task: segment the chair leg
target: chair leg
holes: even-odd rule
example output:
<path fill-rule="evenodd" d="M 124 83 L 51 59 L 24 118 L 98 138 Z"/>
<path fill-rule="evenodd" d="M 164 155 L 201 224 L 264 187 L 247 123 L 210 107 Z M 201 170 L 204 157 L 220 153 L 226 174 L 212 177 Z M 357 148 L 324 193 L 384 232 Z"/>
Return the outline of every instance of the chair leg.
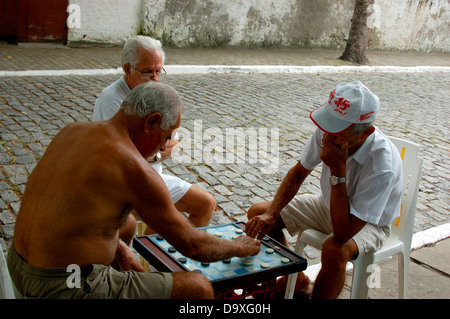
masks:
<path fill-rule="evenodd" d="M 407 253 L 399 253 L 398 256 L 398 273 L 399 295 L 399 299 L 406 299 L 408 285 L 409 263 L 409 254 Z"/>
<path fill-rule="evenodd" d="M 368 256 L 360 256 L 357 260 L 353 261 L 354 268 L 353 273 L 352 280 L 351 295 L 351 299 L 366 299 L 368 295 L 368 285 L 367 281 L 370 273 L 367 270 L 368 266 L 372 263 L 371 258 L 367 258 Z"/>
<path fill-rule="evenodd" d="M 288 279 L 286 289 L 285 295 L 285 299 L 292 299 L 295 291 L 295 286 L 298 274 L 297 272 L 292 274 L 288 275 Z M 295 252 L 300 255 L 302 255 L 305 247 L 305 245 L 303 242 L 297 241 L 295 248 Z"/>

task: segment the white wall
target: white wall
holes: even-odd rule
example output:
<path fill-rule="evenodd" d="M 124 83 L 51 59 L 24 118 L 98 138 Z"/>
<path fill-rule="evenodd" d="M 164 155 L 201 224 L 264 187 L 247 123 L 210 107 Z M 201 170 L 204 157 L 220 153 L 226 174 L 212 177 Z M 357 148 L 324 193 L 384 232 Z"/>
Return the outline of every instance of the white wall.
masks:
<path fill-rule="evenodd" d="M 78 46 L 85 44 L 91 45 L 96 43 L 104 45 L 122 45 L 128 37 L 141 33 L 142 19 L 142 0 L 70 0 L 69 3 L 79 5 L 80 11 L 80 28 L 73 28 L 68 31 L 68 39 L 69 45 Z"/>
<path fill-rule="evenodd" d="M 81 11 L 81 27 L 69 30 L 69 45 L 78 45 L 85 43 L 100 43 L 112 45 L 120 45 L 129 37 L 142 32 L 160 39 L 166 45 L 183 46 L 288 46 L 344 48 L 350 27 L 354 0 L 98 0 L 94 1 L 82 0 L 71 0 L 70 3 L 79 4 Z M 376 0 L 370 22 L 373 27 L 369 45 L 370 49 L 450 52 L 450 0 Z"/>
<path fill-rule="evenodd" d="M 429 51 L 437 51 L 450 52 L 450 0 L 403 0 L 399 1 L 385 0 L 375 0 L 375 27 L 373 31 L 371 47 L 383 50 L 407 50 L 428 52 Z"/>

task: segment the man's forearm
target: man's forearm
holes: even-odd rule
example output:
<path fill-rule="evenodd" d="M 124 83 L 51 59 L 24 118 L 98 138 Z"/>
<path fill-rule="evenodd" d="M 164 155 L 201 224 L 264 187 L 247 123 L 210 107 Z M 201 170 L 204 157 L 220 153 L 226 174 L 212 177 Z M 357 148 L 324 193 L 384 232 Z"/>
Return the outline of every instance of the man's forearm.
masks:
<path fill-rule="evenodd" d="M 271 204 L 270 209 L 275 218 L 278 218 L 281 211 L 294 197 L 298 192 L 302 184 L 311 171 L 304 168 L 300 163 L 290 169 L 281 183 Z"/>

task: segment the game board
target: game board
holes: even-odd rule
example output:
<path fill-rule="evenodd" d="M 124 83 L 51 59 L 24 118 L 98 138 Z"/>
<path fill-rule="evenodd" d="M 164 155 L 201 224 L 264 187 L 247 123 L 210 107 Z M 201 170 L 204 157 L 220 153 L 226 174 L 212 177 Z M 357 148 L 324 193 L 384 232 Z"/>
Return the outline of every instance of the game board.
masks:
<path fill-rule="evenodd" d="M 265 236 L 261 242 L 261 251 L 255 256 L 243 258 L 236 257 L 226 260 L 208 263 L 202 263 L 186 257 L 174 249 L 165 239 L 158 235 L 153 235 L 149 236 L 141 236 L 135 239 L 133 247 L 159 271 L 191 271 L 200 272 L 208 278 L 216 290 L 241 288 L 247 285 L 260 283 L 265 281 L 272 280 L 278 276 L 301 271 L 306 270 L 306 260 L 268 236 Z M 244 223 L 230 223 L 224 225 L 204 227 L 199 229 L 224 239 L 231 240 L 236 236 L 243 234 Z"/>

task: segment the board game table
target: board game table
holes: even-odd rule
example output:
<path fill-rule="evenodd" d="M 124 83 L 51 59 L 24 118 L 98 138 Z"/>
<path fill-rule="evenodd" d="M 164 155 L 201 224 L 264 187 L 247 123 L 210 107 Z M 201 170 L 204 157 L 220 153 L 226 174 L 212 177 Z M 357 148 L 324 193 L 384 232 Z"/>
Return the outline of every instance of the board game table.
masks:
<path fill-rule="evenodd" d="M 201 273 L 206 276 L 211 283 L 218 299 L 238 299 L 257 294 L 265 298 L 272 298 L 276 278 L 288 274 L 305 270 L 308 262 L 302 257 L 267 235 L 262 239 L 260 252 L 255 256 L 242 258 L 236 257 L 218 262 L 204 263 L 187 258 L 173 248 L 165 239 L 158 235 L 146 235 L 137 237 L 133 241 L 133 248 L 158 271 L 168 272 L 192 271 Z M 241 222 L 214 226 L 203 227 L 199 229 L 221 238 L 231 240 L 236 236 L 243 234 L 245 224 Z"/>

